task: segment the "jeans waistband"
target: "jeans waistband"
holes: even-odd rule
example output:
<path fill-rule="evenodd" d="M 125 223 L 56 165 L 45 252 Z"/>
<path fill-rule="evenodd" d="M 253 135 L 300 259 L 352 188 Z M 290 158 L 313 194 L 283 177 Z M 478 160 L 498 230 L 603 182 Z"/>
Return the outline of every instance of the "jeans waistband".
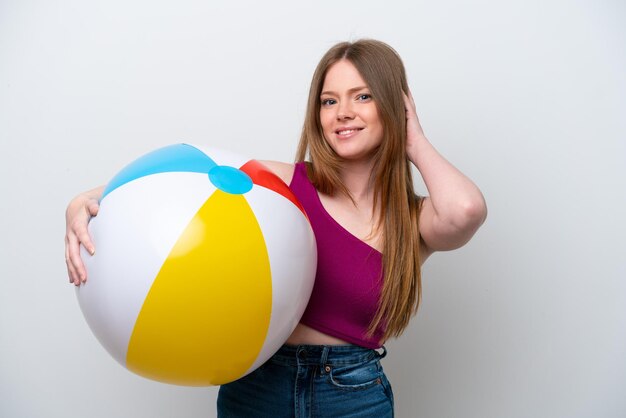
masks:
<path fill-rule="evenodd" d="M 271 359 L 272 362 L 291 366 L 302 365 L 325 365 L 336 366 L 361 363 L 377 358 L 383 358 L 386 354 L 386 350 L 384 346 L 381 348 L 382 352 L 372 349 L 351 345 L 283 345 L 275 355 Z"/>

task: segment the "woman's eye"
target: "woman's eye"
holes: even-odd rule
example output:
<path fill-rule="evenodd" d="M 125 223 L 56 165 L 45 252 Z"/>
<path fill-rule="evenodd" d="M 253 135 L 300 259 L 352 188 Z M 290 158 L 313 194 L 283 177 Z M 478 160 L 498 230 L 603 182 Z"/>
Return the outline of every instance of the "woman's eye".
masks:
<path fill-rule="evenodd" d="M 337 102 L 333 99 L 322 99 L 321 103 L 323 106 L 327 106 L 335 104 Z"/>
<path fill-rule="evenodd" d="M 372 98 L 371 94 L 362 94 L 358 95 L 357 99 L 361 101 L 365 101 L 370 99 Z"/>

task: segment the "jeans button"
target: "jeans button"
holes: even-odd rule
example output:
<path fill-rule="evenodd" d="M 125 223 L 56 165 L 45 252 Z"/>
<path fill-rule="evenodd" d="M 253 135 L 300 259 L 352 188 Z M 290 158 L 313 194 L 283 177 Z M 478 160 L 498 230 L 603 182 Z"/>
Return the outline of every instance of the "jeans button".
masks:
<path fill-rule="evenodd" d="M 297 357 L 301 360 L 302 360 L 306 359 L 307 355 L 307 354 L 306 350 L 302 350 L 297 353 Z"/>

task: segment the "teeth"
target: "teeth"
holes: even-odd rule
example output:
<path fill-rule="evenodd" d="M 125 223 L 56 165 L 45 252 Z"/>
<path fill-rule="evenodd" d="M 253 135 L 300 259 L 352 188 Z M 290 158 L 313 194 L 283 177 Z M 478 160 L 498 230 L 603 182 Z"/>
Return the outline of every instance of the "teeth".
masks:
<path fill-rule="evenodd" d="M 358 130 L 354 129 L 349 129 L 351 130 L 346 130 L 338 131 L 339 136 L 340 135 L 344 135 L 352 133 Z"/>

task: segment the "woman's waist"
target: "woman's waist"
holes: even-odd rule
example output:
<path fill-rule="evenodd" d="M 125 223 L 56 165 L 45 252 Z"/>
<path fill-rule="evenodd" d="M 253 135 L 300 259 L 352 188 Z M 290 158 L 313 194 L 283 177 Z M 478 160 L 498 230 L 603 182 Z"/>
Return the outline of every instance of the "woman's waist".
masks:
<path fill-rule="evenodd" d="M 269 359 L 272 363 L 292 366 L 301 365 L 338 366 L 367 362 L 375 358 L 383 358 L 387 351 L 382 347 L 382 352 L 372 349 L 350 344 L 346 345 L 324 345 L 302 344 L 296 345 L 285 344 Z"/>
<path fill-rule="evenodd" d="M 299 323 L 287 340 L 285 344 L 294 346 L 299 345 L 350 345 L 350 343 L 337 337 L 332 336 L 323 332 L 301 323 Z"/>

